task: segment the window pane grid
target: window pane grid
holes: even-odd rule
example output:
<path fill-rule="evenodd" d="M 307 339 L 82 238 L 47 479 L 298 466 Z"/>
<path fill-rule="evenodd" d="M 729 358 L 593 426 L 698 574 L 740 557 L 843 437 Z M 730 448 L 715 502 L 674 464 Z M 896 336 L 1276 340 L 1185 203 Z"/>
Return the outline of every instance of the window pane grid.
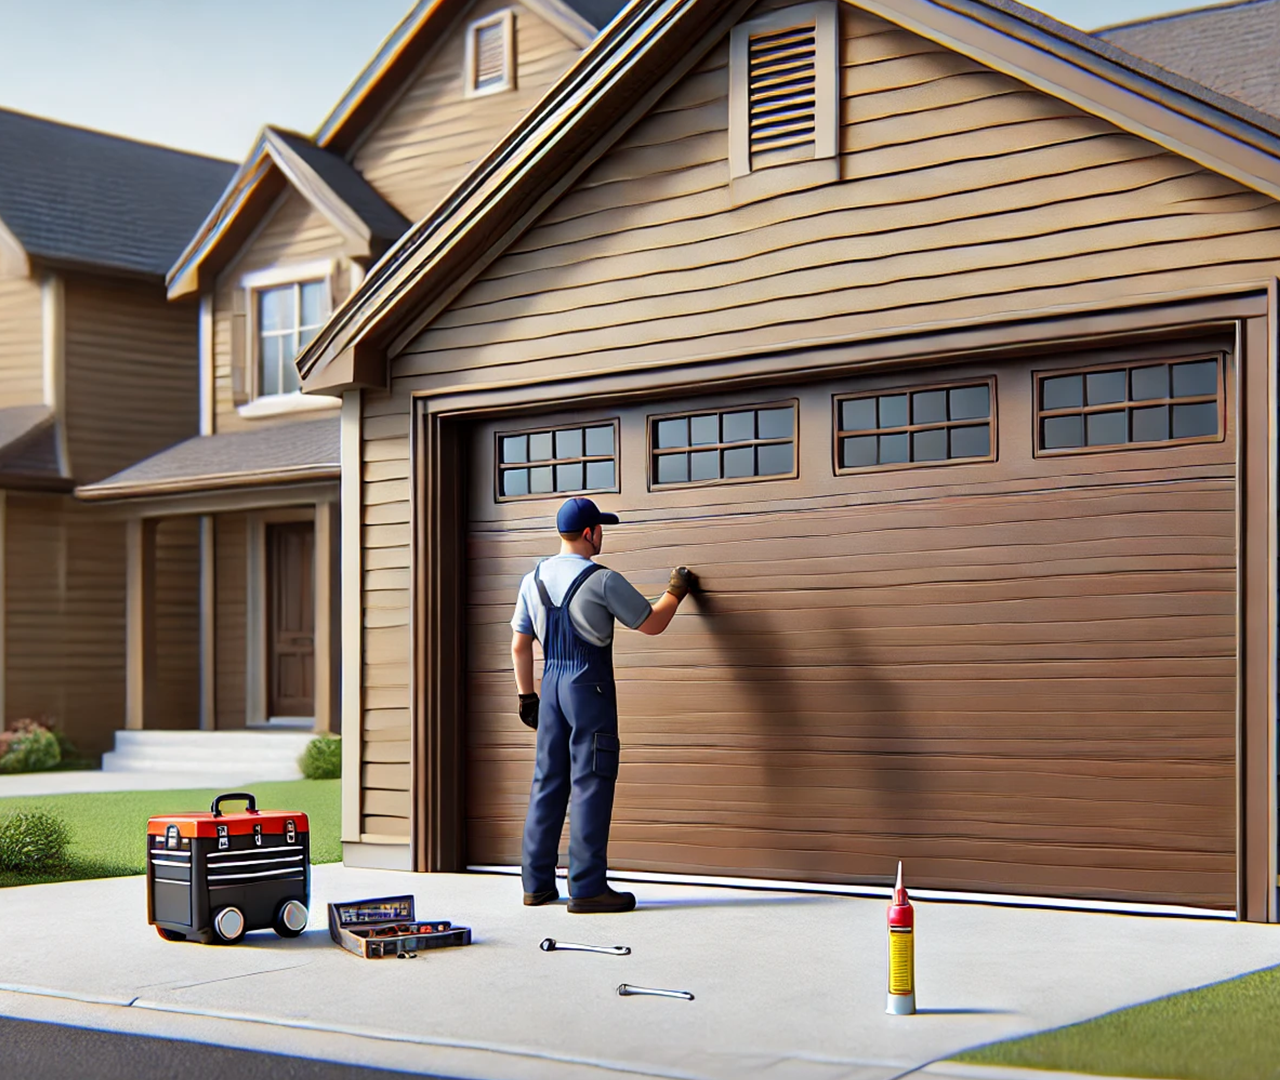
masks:
<path fill-rule="evenodd" d="M 554 494 L 617 490 L 616 422 L 603 422 L 589 425 L 511 433 L 500 433 L 496 436 L 497 496 L 500 500 Z"/>
<path fill-rule="evenodd" d="M 703 411 L 677 417 L 651 418 L 650 435 L 652 482 L 654 486 L 664 486 L 792 477 L 796 475 L 795 458 L 795 405 L 783 405 L 727 408 L 719 411 Z"/>
<path fill-rule="evenodd" d="M 294 283 L 257 291 L 257 300 L 259 396 L 294 392 L 300 389 L 300 379 L 293 361 L 303 347 L 311 341 L 322 327 L 327 313 L 327 284 L 324 280 Z"/>
<path fill-rule="evenodd" d="M 1190 360 L 1158 362 L 1147 360 L 1103 370 L 1038 375 L 1036 388 L 1037 452 L 1064 453 L 1206 441 L 1221 438 L 1221 362 L 1217 357 Z"/>
<path fill-rule="evenodd" d="M 876 468 L 950 463 L 993 459 L 993 383 L 988 380 L 979 383 L 905 388 L 876 393 L 835 398 L 835 449 L 837 474 Z"/>

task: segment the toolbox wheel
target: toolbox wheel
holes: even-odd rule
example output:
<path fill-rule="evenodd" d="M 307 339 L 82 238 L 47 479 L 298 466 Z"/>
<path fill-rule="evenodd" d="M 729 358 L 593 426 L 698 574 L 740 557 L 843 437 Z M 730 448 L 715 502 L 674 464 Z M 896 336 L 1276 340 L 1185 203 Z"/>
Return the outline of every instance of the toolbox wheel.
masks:
<path fill-rule="evenodd" d="M 186 940 L 186 935 L 182 932 L 165 928 L 158 925 L 156 927 L 157 932 L 164 940 L 173 942 Z"/>
<path fill-rule="evenodd" d="M 226 944 L 235 944 L 242 940 L 246 932 L 246 921 L 241 911 L 233 906 L 228 906 L 217 911 L 212 918 L 212 923 L 216 936 L 216 940 Z"/>
<path fill-rule="evenodd" d="M 295 899 L 290 899 L 281 904 L 276 914 L 273 924 L 274 931 L 282 938 L 293 938 L 302 934 L 306 927 L 308 919 L 308 910 L 303 903 Z"/>

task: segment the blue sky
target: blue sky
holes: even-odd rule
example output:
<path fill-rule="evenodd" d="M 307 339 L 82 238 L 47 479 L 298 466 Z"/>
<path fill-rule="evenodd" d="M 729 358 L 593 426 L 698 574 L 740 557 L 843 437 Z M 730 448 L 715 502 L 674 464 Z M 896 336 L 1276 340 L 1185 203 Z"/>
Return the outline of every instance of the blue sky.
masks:
<path fill-rule="evenodd" d="M 0 0 L 0 22 L 5 40 L 5 61 L 0 67 L 0 106 L 235 160 L 246 154 L 259 127 L 267 122 L 311 133 L 411 4 L 411 0 Z M 1159 0 L 1043 0 L 1034 6 L 1084 29 L 1194 6 Z"/>

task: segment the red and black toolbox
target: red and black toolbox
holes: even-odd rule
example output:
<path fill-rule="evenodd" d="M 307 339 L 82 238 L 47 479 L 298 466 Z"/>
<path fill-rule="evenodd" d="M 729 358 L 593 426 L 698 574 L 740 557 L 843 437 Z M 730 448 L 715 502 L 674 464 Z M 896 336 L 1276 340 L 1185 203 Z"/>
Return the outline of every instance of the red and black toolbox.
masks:
<path fill-rule="evenodd" d="M 272 928 L 282 937 L 296 937 L 306 928 L 310 898 L 309 831 L 307 815 L 297 811 L 259 811 L 252 793 L 231 793 L 216 796 L 209 811 L 156 816 L 149 819 L 147 873 L 149 920 L 166 939 L 235 944 L 250 930 Z M 248 805 L 244 811 L 223 813 L 221 803 L 242 800 Z"/>

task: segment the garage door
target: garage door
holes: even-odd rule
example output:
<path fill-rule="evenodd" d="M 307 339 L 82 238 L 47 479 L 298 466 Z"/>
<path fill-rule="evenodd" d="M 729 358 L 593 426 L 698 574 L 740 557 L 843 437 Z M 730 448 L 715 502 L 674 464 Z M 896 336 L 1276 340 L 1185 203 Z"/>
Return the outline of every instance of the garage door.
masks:
<path fill-rule="evenodd" d="M 656 597 L 672 563 L 695 566 L 707 588 L 659 639 L 620 630 L 616 644 L 623 757 L 611 844 L 613 868 L 830 882 L 886 882 L 900 857 L 917 887 L 1233 907 L 1235 895 L 1236 535 L 1231 357 L 1212 341 L 1014 364 L 956 367 L 579 410 L 477 425 L 470 441 L 467 842 L 469 864 L 518 864 L 534 739 L 515 717 L 508 622 L 520 577 L 558 546 L 552 517 L 565 492 L 587 490 L 626 522 L 608 531 L 601 560 Z"/>

